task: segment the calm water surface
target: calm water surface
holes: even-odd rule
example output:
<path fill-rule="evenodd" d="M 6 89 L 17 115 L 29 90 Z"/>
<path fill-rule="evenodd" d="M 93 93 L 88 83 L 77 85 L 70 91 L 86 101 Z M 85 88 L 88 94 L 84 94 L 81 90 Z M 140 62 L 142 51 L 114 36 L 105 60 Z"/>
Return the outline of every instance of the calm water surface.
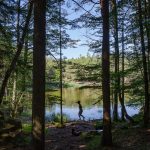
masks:
<path fill-rule="evenodd" d="M 102 103 L 100 101 L 98 104 L 94 105 L 93 104 L 99 100 L 101 99 L 101 90 L 99 89 L 88 88 L 84 89 L 74 88 L 65 88 L 67 89 L 63 89 L 63 114 L 65 114 L 69 119 L 70 120 L 78 120 L 78 110 L 79 112 L 77 101 L 80 100 L 83 107 L 83 115 L 84 115 L 86 120 L 99 119 L 101 119 L 103 115 Z M 60 113 L 60 105 L 56 104 L 54 104 L 52 105 L 47 103 L 46 110 L 46 118 L 48 121 L 52 117 L 50 116 L 55 114 L 55 115 Z M 126 107 L 128 114 L 132 116 L 133 115 L 138 113 L 140 109 L 136 108 L 136 109 L 132 107 Z M 56 92 L 51 92 L 52 95 L 59 96 L 59 91 L 54 91 Z M 121 112 L 120 108 L 119 107 L 119 112 Z"/>

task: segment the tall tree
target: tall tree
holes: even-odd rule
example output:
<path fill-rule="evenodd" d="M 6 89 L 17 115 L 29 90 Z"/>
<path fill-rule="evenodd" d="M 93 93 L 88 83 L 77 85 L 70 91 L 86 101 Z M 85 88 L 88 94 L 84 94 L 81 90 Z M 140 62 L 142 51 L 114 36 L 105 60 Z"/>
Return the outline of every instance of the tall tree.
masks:
<path fill-rule="evenodd" d="M 105 146 L 111 146 L 112 144 L 111 124 L 110 106 L 110 70 L 109 51 L 109 0 L 101 0 L 101 9 L 103 21 L 103 34 L 102 51 L 102 85 L 103 103 L 103 128 L 102 145 Z"/>
<path fill-rule="evenodd" d="M 150 105 L 149 100 L 149 94 L 148 79 L 148 75 L 147 66 L 146 57 L 146 53 L 144 39 L 144 33 L 142 17 L 142 12 L 141 1 L 139 0 L 137 0 L 138 7 L 139 23 L 140 31 L 141 43 L 142 59 L 143 63 L 144 79 L 144 83 L 145 95 L 145 99 L 144 114 L 144 125 L 147 126 L 149 121 L 149 103 Z"/>
<path fill-rule="evenodd" d="M 32 131 L 33 145 L 33 149 L 36 150 L 42 150 L 44 149 L 45 133 L 45 57 L 46 47 L 45 49 L 46 41 L 46 16 L 46 0 L 37 0 L 39 1 L 34 1 L 34 28 L 33 47 L 33 92 L 32 111 Z"/>
<path fill-rule="evenodd" d="M 124 48 L 125 50 L 124 45 L 124 18 L 123 16 L 122 25 L 122 35 L 121 39 L 122 43 L 122 78 L 121 83 L 122 81 L 121 94 L 121 99 L 123 106 L 124 104 Z M 122 107 L 121 114 L 121 119 L 124 120 L 124 112 Z"/>
<path fill-rule="evenodd" d="M 60 113 L 61 117 L 60 122 L 62 126 L 63 124 L 63 115 L 62 106 L 63 98 L 62 100 L 63 96 L 62 93 L 63 95 L 62 88 L 63 88 L 62 83 L 62 33 L 60 32 L 62 32 L 61 17 L 61 0 L 59 3 L 59 33 L 60 31 L 59 35 L 59 39 L 60 53 L 60 58 L 59 65 L 60 69 L 59 67 L 60 71 L 60 84 L 59 82 L 60 86 Z"/>
<path fill-rule="evenodd" d="M 32 7 L 33 5 L 32 0 L 29 4 L 28 14 L 27 15 L 25 25 L 23 29 L 22 35 L 17 44 L 18 44 L 17 46 L 17 50 L 15 55 L 8 69 L 7 69 L 3 80 L 2 83 L 0 90 L 0 104 L 2 103 L 3 97 L 5 93 L 5 89 L 7 85 L 9 77 L 11 76 L 13 70 L 15 69 L 16 65 L 17 62 L 21 53 L 23 47 L 24 41 L 28 28 L 32 12 Z"/>
<path fill-rule="evenodd" d="M 145 20 L 145 24 L 147 39 L 147 47 L 148 51 L 146 52 L 148 52 L 147 56 L 148 66 L 148 73 L 149 87 L 149 92 L 150 92 L 150 28 L 148 26 L 150 25 L 150 21 L 148 21 L 150 18 L 150 11 L 149 13 L 150 9 L 149 11 L 150 7 L 149 4 L 150 6 L 150 1 L 149 3 L 145 0 L 144 1 L 144 5 L 145 11 L 144 16 Z M 150 93 L 149 93 L 149 97 L 150 97 Z M 148 8 L 149 6 L 149 10 Z"/>
<path fill-rule="evenodd" d="M 112 12 L 114 17 L 113 16 L 114 20 L 113 18 L 114 24 L 114 31 L 115 47 L 115 82 L 114 97 L 114 110 L 113 115 L 115 116 L 113 116 L 115 121 L 119 120 L 118 119 L 118 99 L 120 91 L 120 82 L 119 67 L 119 50 L 118 35 L 118 11 L 117 4 L 116 0 L 112 0 L 112 8 L 113 6 L 112 10 L 113 8 Z"/>

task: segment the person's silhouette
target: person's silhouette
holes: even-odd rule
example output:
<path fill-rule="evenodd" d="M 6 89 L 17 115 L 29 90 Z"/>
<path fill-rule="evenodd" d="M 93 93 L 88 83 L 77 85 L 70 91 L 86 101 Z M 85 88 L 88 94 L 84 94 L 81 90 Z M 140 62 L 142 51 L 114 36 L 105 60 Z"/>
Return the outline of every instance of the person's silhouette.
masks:
<path fill-rule="evenodd" d="M 83 119 L 83 121 L 85 117 L 82 115 L 83 111 L 82 106 L 80 102 L 80 101 L 77 102 L 79 106 L 79 112 L 78 114 L 80 121 L 82 116 Z"/>

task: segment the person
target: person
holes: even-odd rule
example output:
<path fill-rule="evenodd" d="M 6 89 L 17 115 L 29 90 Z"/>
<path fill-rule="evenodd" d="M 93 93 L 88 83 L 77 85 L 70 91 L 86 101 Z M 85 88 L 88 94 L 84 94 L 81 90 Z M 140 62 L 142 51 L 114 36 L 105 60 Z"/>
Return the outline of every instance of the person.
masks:
<path fill-rule="evenodd" d="M 78 114 L 80 121 L 82 116 L 83 119 L 83 121 L 85 117 L 82 115 L 83 111 L 82 106 L 80 102 L 81 101 L 77 101 L 77 102 L 79 106 L 79 112 Z"/>

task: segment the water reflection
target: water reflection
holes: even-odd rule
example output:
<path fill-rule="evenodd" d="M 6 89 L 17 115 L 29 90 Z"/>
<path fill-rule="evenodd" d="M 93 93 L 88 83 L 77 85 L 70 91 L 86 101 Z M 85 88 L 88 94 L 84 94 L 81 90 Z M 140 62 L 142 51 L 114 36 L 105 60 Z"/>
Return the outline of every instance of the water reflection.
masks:
<path fill-rule="evenodd" d="M 97 101 L 100 100 L 101 94 L 101 90 L 99 89 L 94 89 L 88 88 L 84 89 L 74 88 L 65 88 L 67 89 L 63 89 L 63 112 L 69 119 L 70 120 L 78 120 L 78 104 L 74 102 L 80 100 L 83 107 L 83 115 L 85 116 L 85 120 L 102 119 L 103 113 L 102 104 L 100 103 L 96 105 L 92 105 Z M 49 102 L 46 108 L 46 117 L 49 121 L 49 119 L 52 114 L 56 114 L 60 113 L 60 106 L 57 104 L 51 104 Z M 131 116 L 138 113 L 140 109 L 136 109 L 131 107 L 126 107 L 127 111 Z M 59 96 L 59 91 L 54 91 L 56 92 L 51 92 L 51 94 Z M 121 115 L 121 110 L 119 107 L 119 112 Z"/>
<path fill-rule="evenodd" d="M 84 107 L 83 112 L 84 117 L 85 115 L 85 120 L 101 119 L 102 119 L 103 115 L 103 111 L 102 106 L 92 106 L 90 107 Z M 79 111 L 77 106 L 63 106 L 63 112 L 69 119 L 70 120 L 77 120 L 79 119 L 78 115 L 78 111 Z M 54 105 L 51 110 L 47 108 L 46 111 L 46 117 L 49 121 L 51 119 L 49 119 L 51 115 L 60 113 L 60 106 L 57 104 L 58 105 Z M 139 111 L 139 109 L 137 109 L 130 107 L 126 107 L 128 114 L 132 116 L 133 115 L 138 113 Z M 119 114 L 121 114 L 121 110 L 119 107 Z"/>
<path fill-rule="evenodd" d="M 67 89 L 63 89 L 63 99 L 66 106 L 73 106 L 75 103 L 76 102 L 79 100 L 80 100 L 81 104 L 87 107 L 88 106 L 92 105 L 94 102 L 98 100 L 101 94 L 101 90 L 100 89 L 84 88 L 86 89 L 74 88 L 65 88 Z"/>

